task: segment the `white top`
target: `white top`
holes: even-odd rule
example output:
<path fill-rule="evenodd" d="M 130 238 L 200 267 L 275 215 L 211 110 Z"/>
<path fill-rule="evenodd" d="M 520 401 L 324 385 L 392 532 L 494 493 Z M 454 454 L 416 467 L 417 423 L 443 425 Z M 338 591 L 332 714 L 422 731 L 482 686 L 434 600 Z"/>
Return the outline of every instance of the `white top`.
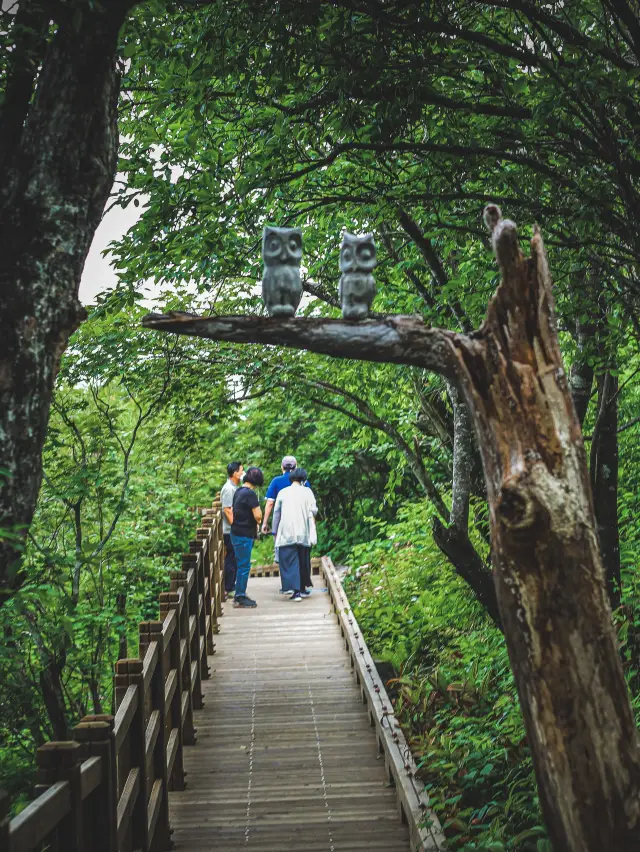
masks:
<path fill-rule="evenodd" d="M 233 497 L 239 486 L 237 485 L 229 478 L 224 485 L 220 494 L 222 508 L 233 508 Z M 223 530 L 223 534 L 230 534 L 231 526 L 226 517 L 224 511 L 222 514 Z"/>
<path fill-rule="evenodd" d="M 318 511 L 315 497 L 311 489 L 299 484 L 292 483 L 289 487 L 284 488 L 279 492 L 275 502 L 274 511 L 273 527 L 276 535 L 275 540 L 275 547 L 299 544 L 307 547 L 311 546 L 312 519 Z"/>

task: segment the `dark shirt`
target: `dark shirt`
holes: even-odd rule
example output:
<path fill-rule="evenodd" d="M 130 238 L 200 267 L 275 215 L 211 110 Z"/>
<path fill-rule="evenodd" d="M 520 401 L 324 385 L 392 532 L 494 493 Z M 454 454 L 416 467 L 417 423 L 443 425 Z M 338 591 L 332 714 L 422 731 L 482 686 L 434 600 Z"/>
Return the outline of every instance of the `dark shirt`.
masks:
<path fill-rule="evenodd" d="M 233 500 L 233 522 L 231 526 L 231 534 L 238 536 L 252 538 L 257 538 L 257 523 L 253 515 L 253 509 L 259 507 L 259 501 L 255 492 L 250 488 L 243 486 L 236 491 Z"/>

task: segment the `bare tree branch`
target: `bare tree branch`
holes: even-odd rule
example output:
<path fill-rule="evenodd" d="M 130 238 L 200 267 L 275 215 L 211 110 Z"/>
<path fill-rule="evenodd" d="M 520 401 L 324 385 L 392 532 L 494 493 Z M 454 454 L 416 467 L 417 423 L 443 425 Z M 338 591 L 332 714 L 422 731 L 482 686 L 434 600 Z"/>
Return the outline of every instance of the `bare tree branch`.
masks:
<path fill-rule="evenodd" d="M 148 329 L 230 342 L 267 344 L 307 350 L 334 357 L 419 366 L 455 379 L 455 370 L 452 345 L 457 341 L 461 343 L 461 336 L 449 331 L 426 326 L 422 317 L 415 315 L 390 315 L 379 319 L 360 322 L 322 318 L 271 318 L 252 316 L 232 316 L 200 317 L 189 314 L 173 312 L 166 315 L 150 314 L 143 318 L 142 325 Z"/>

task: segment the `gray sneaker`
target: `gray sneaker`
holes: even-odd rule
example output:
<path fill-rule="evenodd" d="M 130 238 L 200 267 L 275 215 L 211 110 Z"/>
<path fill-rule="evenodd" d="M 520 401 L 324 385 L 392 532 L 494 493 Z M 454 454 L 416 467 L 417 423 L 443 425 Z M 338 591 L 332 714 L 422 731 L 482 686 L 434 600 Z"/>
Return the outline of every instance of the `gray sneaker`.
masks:
<path fill-rule="evenodd" d="M 234 608 L 253 608 L 257 607 L 257 602 L 245 595 L 240 597 L 237 596 L 234 598 L 233 605 Z"/>

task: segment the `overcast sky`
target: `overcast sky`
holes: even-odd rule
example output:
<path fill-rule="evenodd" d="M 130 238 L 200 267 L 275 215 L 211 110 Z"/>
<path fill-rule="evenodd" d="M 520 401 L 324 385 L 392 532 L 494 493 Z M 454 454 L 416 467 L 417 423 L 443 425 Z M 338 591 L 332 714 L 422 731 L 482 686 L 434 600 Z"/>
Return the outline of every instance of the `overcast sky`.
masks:
<path fill-rule="evenodd" d="M 140 215 L 142 209 L 133 207 L 132 203 L 128 208 L 113 207 L 104 217 L 95 234 L 85 265 L 81 281 L 79 292 L 80 301 L 86 305 L 92 303 L 99 292 L 115 287 L 117 280 L 116 272 L 111 265 L 109 257 L 103 257 L 102 253 L 111 242 L 122 237 L 135 222 Z"/>

